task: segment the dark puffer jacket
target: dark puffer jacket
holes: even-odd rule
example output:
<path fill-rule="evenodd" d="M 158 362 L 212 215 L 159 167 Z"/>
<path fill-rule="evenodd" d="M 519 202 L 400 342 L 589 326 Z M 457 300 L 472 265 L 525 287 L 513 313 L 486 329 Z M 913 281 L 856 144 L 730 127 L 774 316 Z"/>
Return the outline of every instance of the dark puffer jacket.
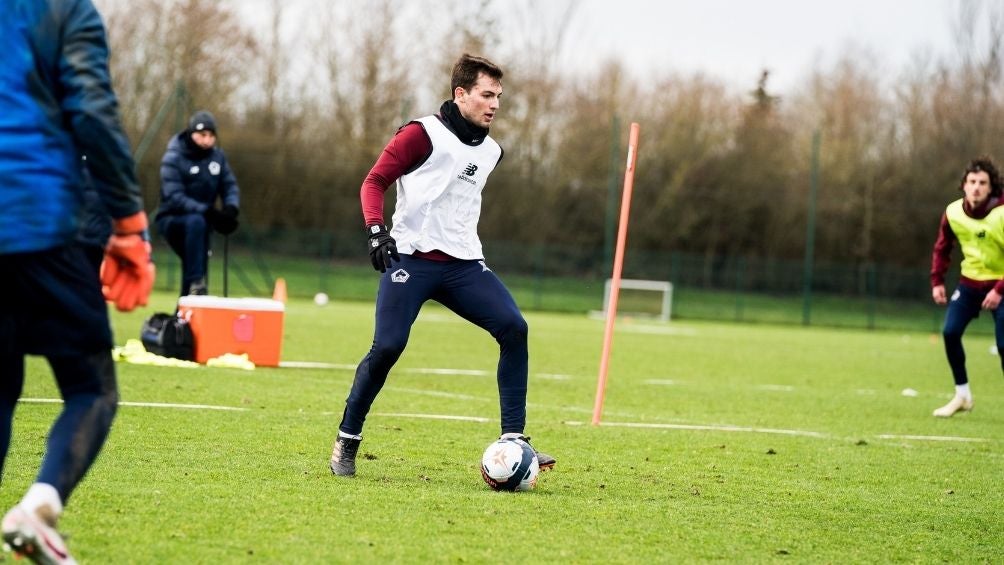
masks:
<path fill-rule="evenodd" d="M 166 216 L 193 214 L 204 214 L 209 207 L 214 205 L 217 197 L 221 198 L 223 206 L 233 206 L 240 209 L 240 196 L 238 184 L 228 164 L 223 150 L 216 146 L 207 150 L 200 148 L 191 141 L 190 132 L 186 129 L 171 139 L 161 164 L 161 201 L 156 216 L 157 221 Z"/>

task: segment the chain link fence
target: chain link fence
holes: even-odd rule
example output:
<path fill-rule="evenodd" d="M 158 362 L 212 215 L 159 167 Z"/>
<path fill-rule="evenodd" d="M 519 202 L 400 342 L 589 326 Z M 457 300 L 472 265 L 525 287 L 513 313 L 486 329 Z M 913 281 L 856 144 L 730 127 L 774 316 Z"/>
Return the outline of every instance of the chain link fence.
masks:
<path fill-rule="evenodd" d="M 944 311 L 931 302 L 927 266 L 908 268 L 874 264 L 857 265 L 817 262 L 807 275 L 804 262 L 756 257 L 722 257 L 683 252 L 654 252 L 627 248 L 623 278 L 672 282 L 672 320 L 705 320 L 932 332 L 939 333 Z M 255 231 L 244 226 L 226 242 L 220 235 L 213 235 L 209 283 L 212 294 L 224 295 L 224 281 L 230 296 L 270 296 L 277 277 L 285 279 L 289 296 L 309 298 L 321 291 L 334 299 L 373 300 L 378 276 L 371 269 L 362 230 L 327 232 L 300 230 Z M 603 248 L 543 245 L 484 240 L 488 266 L 507 284 L 523 310 L 588 313 L 603 310 L 604 284 L 612 268 Z M 155 239 L 155 257 L 159 266 L 158 289 L 176 291 L 180 285 L 180 263 L 163 241 Z M 991 325 L 976 323 L 971 330 L 977 333 L 992 333 Z"/>

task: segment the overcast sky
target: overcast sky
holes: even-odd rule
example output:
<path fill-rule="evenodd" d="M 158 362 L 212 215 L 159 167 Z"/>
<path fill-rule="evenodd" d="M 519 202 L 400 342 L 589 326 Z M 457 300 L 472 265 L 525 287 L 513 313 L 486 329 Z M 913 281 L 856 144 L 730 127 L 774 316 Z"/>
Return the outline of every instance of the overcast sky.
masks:
<path fill-rule="evenodd" d="M 829 62 L 851 46 L 872 51 L 892 74 L 904 67 L 916 53 L 945 54 L 951 52 L 953 22 L 958 20 L 958 0 L 579 0 L 576 16 L 573 64 L 584 65 L 599 54 L 615 54 L 636 70 L 667 68 L 685 71 L 701 71 L 739 85 L 754 85 L 762 68 L 772 69 L 771 83 L 776 89 L 785 90 L 800 82 L 816 61 Z"/>
<path fill-rule="evenodd" d="M 984 2 L 999 14 L 1004 10 L 1004 0 L 573 0 L 574 10 L 566 25 L 565 44 L 562 52 L 572 67 L 586 69 L 605 57 L 617 57 L 636 73 L 676 71 L 702 72 L 744 89 L 754 87 L 762 69 L 771 69 L 771 90 L 783 93 L 803 82 L 813 65 L 830 63 L 850 49 L 872 53 L 881 70 L 894 77 L 921 53 L 933 58 L 951 54 L 955 44 L 951 35 L 958 19 L 960 1 L 974 6 Z M 564 3 L 556 0 L 493 0 L 489 7 L 502 13 L 503 34 L 520 32 L 507 26 L 554 25 Z M 404 17 L 401 25 L 411 31 L 437 29 L 444 20 L 434 1 L 396 0 Z M 287 36 L 302 35 L 304 22 L 311 23 L 311 15 L 333 0 L 283 0 L 289 11 Z M 269 0 L 232 0 L 242 13 L 261 26 L 267 18 Z M 505 17 L 507 8 L 519 12 L 527 6 L 540 16 L 536 21 L 519 21 Z M 358 8 L 361 3 L 336 5 L 347 8 L 355 19 L 366 17 L 367 10 Z M 421 48 L 415 48 L 415 57 L 423 56 Z"/>

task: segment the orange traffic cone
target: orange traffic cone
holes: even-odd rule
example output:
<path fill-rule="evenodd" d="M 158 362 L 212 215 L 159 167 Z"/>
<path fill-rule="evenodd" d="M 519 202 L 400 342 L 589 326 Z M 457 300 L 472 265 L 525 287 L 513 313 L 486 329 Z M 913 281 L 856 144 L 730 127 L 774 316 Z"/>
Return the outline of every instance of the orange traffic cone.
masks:
<path fill-rule="evenodd" d="M 273 300 L 279 301 L 285 303 L 286 303 L 287 299 L 287 292 L 286 283 L 284 278 L 280 277 L 276 279 L 273 294 Z"/>

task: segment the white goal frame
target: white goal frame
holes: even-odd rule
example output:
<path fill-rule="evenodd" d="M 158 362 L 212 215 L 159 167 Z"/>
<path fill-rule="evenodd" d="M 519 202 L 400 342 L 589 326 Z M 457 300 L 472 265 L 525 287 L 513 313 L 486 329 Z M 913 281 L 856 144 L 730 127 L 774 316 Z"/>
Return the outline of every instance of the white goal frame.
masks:
<path fill-rule="evenodd" d="M 672 283 L 668 281 L 662 281 L 631 279 L 621 279 L 620 284 L 620 289 L 662 292 L 662 301 L 661 310 L 658 315 L 651 315 L 655 319 L 668 322 L 671 318 L 673 289 Z M 605 281 L 603 304 L 603 310 L 599 313 L 604 320 L 608 316 L 609 301 L 612 283 L 612 278 Z M 630 313 L 618 312 L 619 315 L 639 315 L 639 313 Z"/>

